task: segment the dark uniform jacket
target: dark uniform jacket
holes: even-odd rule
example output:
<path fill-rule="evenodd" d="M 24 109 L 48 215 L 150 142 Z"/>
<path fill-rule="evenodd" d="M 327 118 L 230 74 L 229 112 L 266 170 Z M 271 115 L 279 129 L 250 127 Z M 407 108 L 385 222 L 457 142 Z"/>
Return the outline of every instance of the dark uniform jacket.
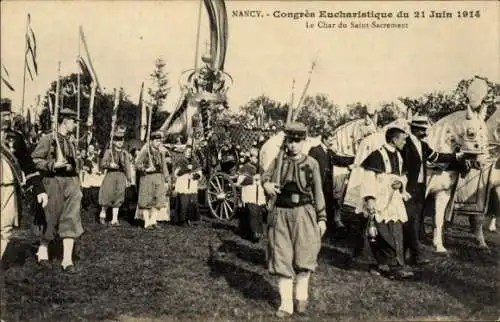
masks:
<path fill-rule="evenodd" d="M 150 152 L 148 154 L 148 146 L 146 143 L 139 152 L 135 161 L 136 170 L 143 175 L 147 175 L 146 170 L 151 163 L 155 168 L 155 172 L 162 173 L 165 179 L 165 182 L 170 182 L 170 174 L 168 170 L 167 159 L 167 151 L 162 145 L 158 149 L 150 148 Z"/>
<path fill-rule="evenodd" d="M 277 158 L 273 160 L 268 170 L 263 173 L 262 179 L 262 183 L 271 182 L 278 183 L 279 181 L 281 190 L 280 196 L 287 193 L 284 188 L 288 182 L 293 182 L 298 188 L 300 193 L 308 195 L 312 197 L 314 207 L 317 215 L 318 221 L 327 221 L 325 206 L 325 201 L 322 187 L 318 162 L 310 156 L 302 155 L 298 160 L 294 160 L 280 153 Z M 278 169 L 277 165 L 279 157 L 283 157 L 281 169 Z"/>
<path fill-rule="evenodd" d="M 411 193 L 417 189 L 418 179 L 420 168 L 423 163 L 423 183 L 426 188 L 427 176 L 426 162 L 428 161 L 434 163 L 452 163 L 456 162 L 455 154 L 443 153 L 434 152 L 429 145 L 425 141 L 420 141 L 421 146 L 422 156 L 419 153 L 412 139 L 408 136 L 404 147 L 402 153 L 404 167 L 403 171 L 406 173 L 408 181 L 407 186 L 407 190 Z"/>
<path fill-rule="evenodd" d="M 37 168 L 43 176 L 77 176 L 79 171 L 76 159 L 77 161 L 76 152 L 77 152 L 76 143 L 69 134 L 65 136 L 58 134 L 58 139 L 61 149 L 62 154 L 71 166 L 71 169 L 55 169 L 54 167 L 56 160 L 56 141 L 52 132 L 41 137 L 39 142 L 32 154 L 33 159 Z"/>
<path fill-rule="evenodd" d="M 329 192 L 328 195 L 330 195 L 333 190 L 333 165 L 337 166 L 344 167 L 348 166 L 354 162 L 355 157 L 337 155 L 335 152 L 328 148 L 326 152 L 321 145 L 311 148 L 308 155 L 315 159 L 318 163 L 322 181 L 323 190 Z"/>
<path fill-rule="evenodd" d="M 27 190 L 32 189 L 36 195 L 45 192 L 43 185 L 41 183 L 41 178 L 40 174 L 37 170 L 31 157 L 26 143 L 21 132 L 8 129 L 3 131 L 6 136 L 2 135 L 2 158 L 6 158 L 13 169 L 15 176 L 17 180 L 16 184 L 20 187 L 22 184 L 22 175 L 20 171 L 24 172 L 25 180 L 25 186 Z"/>

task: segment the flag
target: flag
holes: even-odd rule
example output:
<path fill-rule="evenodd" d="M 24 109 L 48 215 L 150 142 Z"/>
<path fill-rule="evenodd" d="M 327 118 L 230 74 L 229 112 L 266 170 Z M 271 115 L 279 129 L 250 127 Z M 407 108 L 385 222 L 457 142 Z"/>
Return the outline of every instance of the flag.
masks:
<path fill-rule="evenodd" d="M 10 83 L 9 78 L 9 74 L 5 66 L 2 63 L 1 67 L 2 67 L 1 73 L 1 77 L 2 81 L 11 91 L 15 91 L 13 87 Z"/>
<path fill-rule="evenodd" d="M 96 83 L 98 89 L 101 89 L 99 83 L 95 70 L 92 64 L 91 59 L 82 26 L 80 26 L 79 31 L 80 36 L 80 40 L 83 45 L 84 49 L 84 56 L 79 55 L 78 60 L 81 69 L 83 74 L 94 82 Z"/>
<path fill-rule="evenodd" d="M 29 73 L 31 80 L 34 80 L 34 76 L 38 76 L 38 68 L 36 59 L 37 57 L 36 38 L 33 30 L 31 26 L 31 18 L 29 13 L 28 16 L 27 26 L 26 39 L 26 46 L 25 59 L 26 67 Z"/>

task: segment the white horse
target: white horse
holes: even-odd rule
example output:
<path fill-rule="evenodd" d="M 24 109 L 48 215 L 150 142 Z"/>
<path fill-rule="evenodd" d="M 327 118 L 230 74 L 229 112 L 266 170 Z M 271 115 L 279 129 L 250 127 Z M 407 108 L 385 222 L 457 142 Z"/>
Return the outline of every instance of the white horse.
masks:
<path fill-rule="evenodd" d="M 437 152 L 451 153 L 459 149 L 471 156 L 475 156 L 474 161 L 475 167 L 467 169 L 460 174 L 458 169 L 438 166 L 429 167 L 426 196 L 434 199 L 435 203 L 434 212 L 435 221 L 433 239 L 433 243 L 437 252 L 443 253 L 447 251 L 443 244 L 443 226 L 445 219 L 451 220 L 453 213 L 466 215 L 471 214 L 475 216 L 475 235 L 480 247 L 487 248 L 482 229 L 484 215 L 488 212 L 489 205 L 494 212 L 500 210 L 500 206 L 490 201 L 492 192 L 500 197 L 500 170 L 495 166 L 498 156 L 492 155 L 488 142 L 489 130 L 484 118 L 483 113 L 475 112 L 470 107 L 465 111 L 460 111 L 453 113 L 438 121 L 430 128 L 427 142 Z"/>

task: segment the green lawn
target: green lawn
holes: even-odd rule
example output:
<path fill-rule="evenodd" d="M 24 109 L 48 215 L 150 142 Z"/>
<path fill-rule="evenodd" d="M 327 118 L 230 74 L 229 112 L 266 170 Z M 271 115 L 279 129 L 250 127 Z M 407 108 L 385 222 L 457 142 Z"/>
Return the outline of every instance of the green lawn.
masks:
<path fill-rule="evenodd" d="M 264 264 L 264 243 L 255 245 L 241 239 L 235 233 L 236 222 L 225 224 L 205 217 L 200 225 L 182 228 L 168 225 L 160 230 L 146 231 L 123 220 L 121 227 L 107 227 L 98 225 L 94 219 L 97 209 L 89 209 L 82 214 L 86 232 L 78 242 L 75 262 L 81 270 L 77 275 L 68 276 L 60 271 L 59 260 L 53 261 L 52 269 L 42 270 L 35 263 L 36 240 L 29 230 L 30 226 L 27 217 L 9 248 L 5 260 L 7 268 L 1 272 L 1 318 L 5 321 L 190 321 L 265 321 L 272 320 L 279 300 L 275 281 L 267 274 Z M 416 280 L 403 282 L 370 275 L 366 270 L 370 259 L 369 253 L 359 261 L 351 263 L 349 257 L 352 238 L 345 238 L 323 244 L 318 269 L 311 282 L 309 315 L 297 320 L 329 321 L 404 320 L 495 320 L 500 316 L 498 290 L 498 248 L 500 244 L 500 235 L 487 233 L 491 253 L 484 253 L 477 248 L 463 218 L 459 218 L 452 229 L 447 232 L 446 242 L 450 256 L 433 255 L 427 247 L 433 263 L 418 271 Z"/>

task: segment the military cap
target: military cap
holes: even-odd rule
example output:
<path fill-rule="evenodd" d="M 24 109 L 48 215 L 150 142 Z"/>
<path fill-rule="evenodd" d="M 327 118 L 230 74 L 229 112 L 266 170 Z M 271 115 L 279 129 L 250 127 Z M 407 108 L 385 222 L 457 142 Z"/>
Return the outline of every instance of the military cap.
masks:
<path fill-rule="evenodd" d="M 71 109 L 67 108 L 64 108 L 59 111 L 59 117 L 62 118 L 67 118 L 72 119 L 76 121 L 79 121 L 77 113 Z"/>
<path fill-rule="evenodd" d="M 287 125 L 286 124 L 285 130 L 285 134 L 287 138 L 294 139 L 305 139 L 307 134 L 307 129 L 303 123 L 295 122 Z"/>
<path fill-rule="evenodd" d="M 163 139 L 163 132 L 159 131 L 156 131 L 151 134 L 151 139 Z"/>
<path fill-rule="evenodd" d="M 0 101 L 0 112 L 11 112 L 11 100 L 7 98 L 1 98 Z"/>

